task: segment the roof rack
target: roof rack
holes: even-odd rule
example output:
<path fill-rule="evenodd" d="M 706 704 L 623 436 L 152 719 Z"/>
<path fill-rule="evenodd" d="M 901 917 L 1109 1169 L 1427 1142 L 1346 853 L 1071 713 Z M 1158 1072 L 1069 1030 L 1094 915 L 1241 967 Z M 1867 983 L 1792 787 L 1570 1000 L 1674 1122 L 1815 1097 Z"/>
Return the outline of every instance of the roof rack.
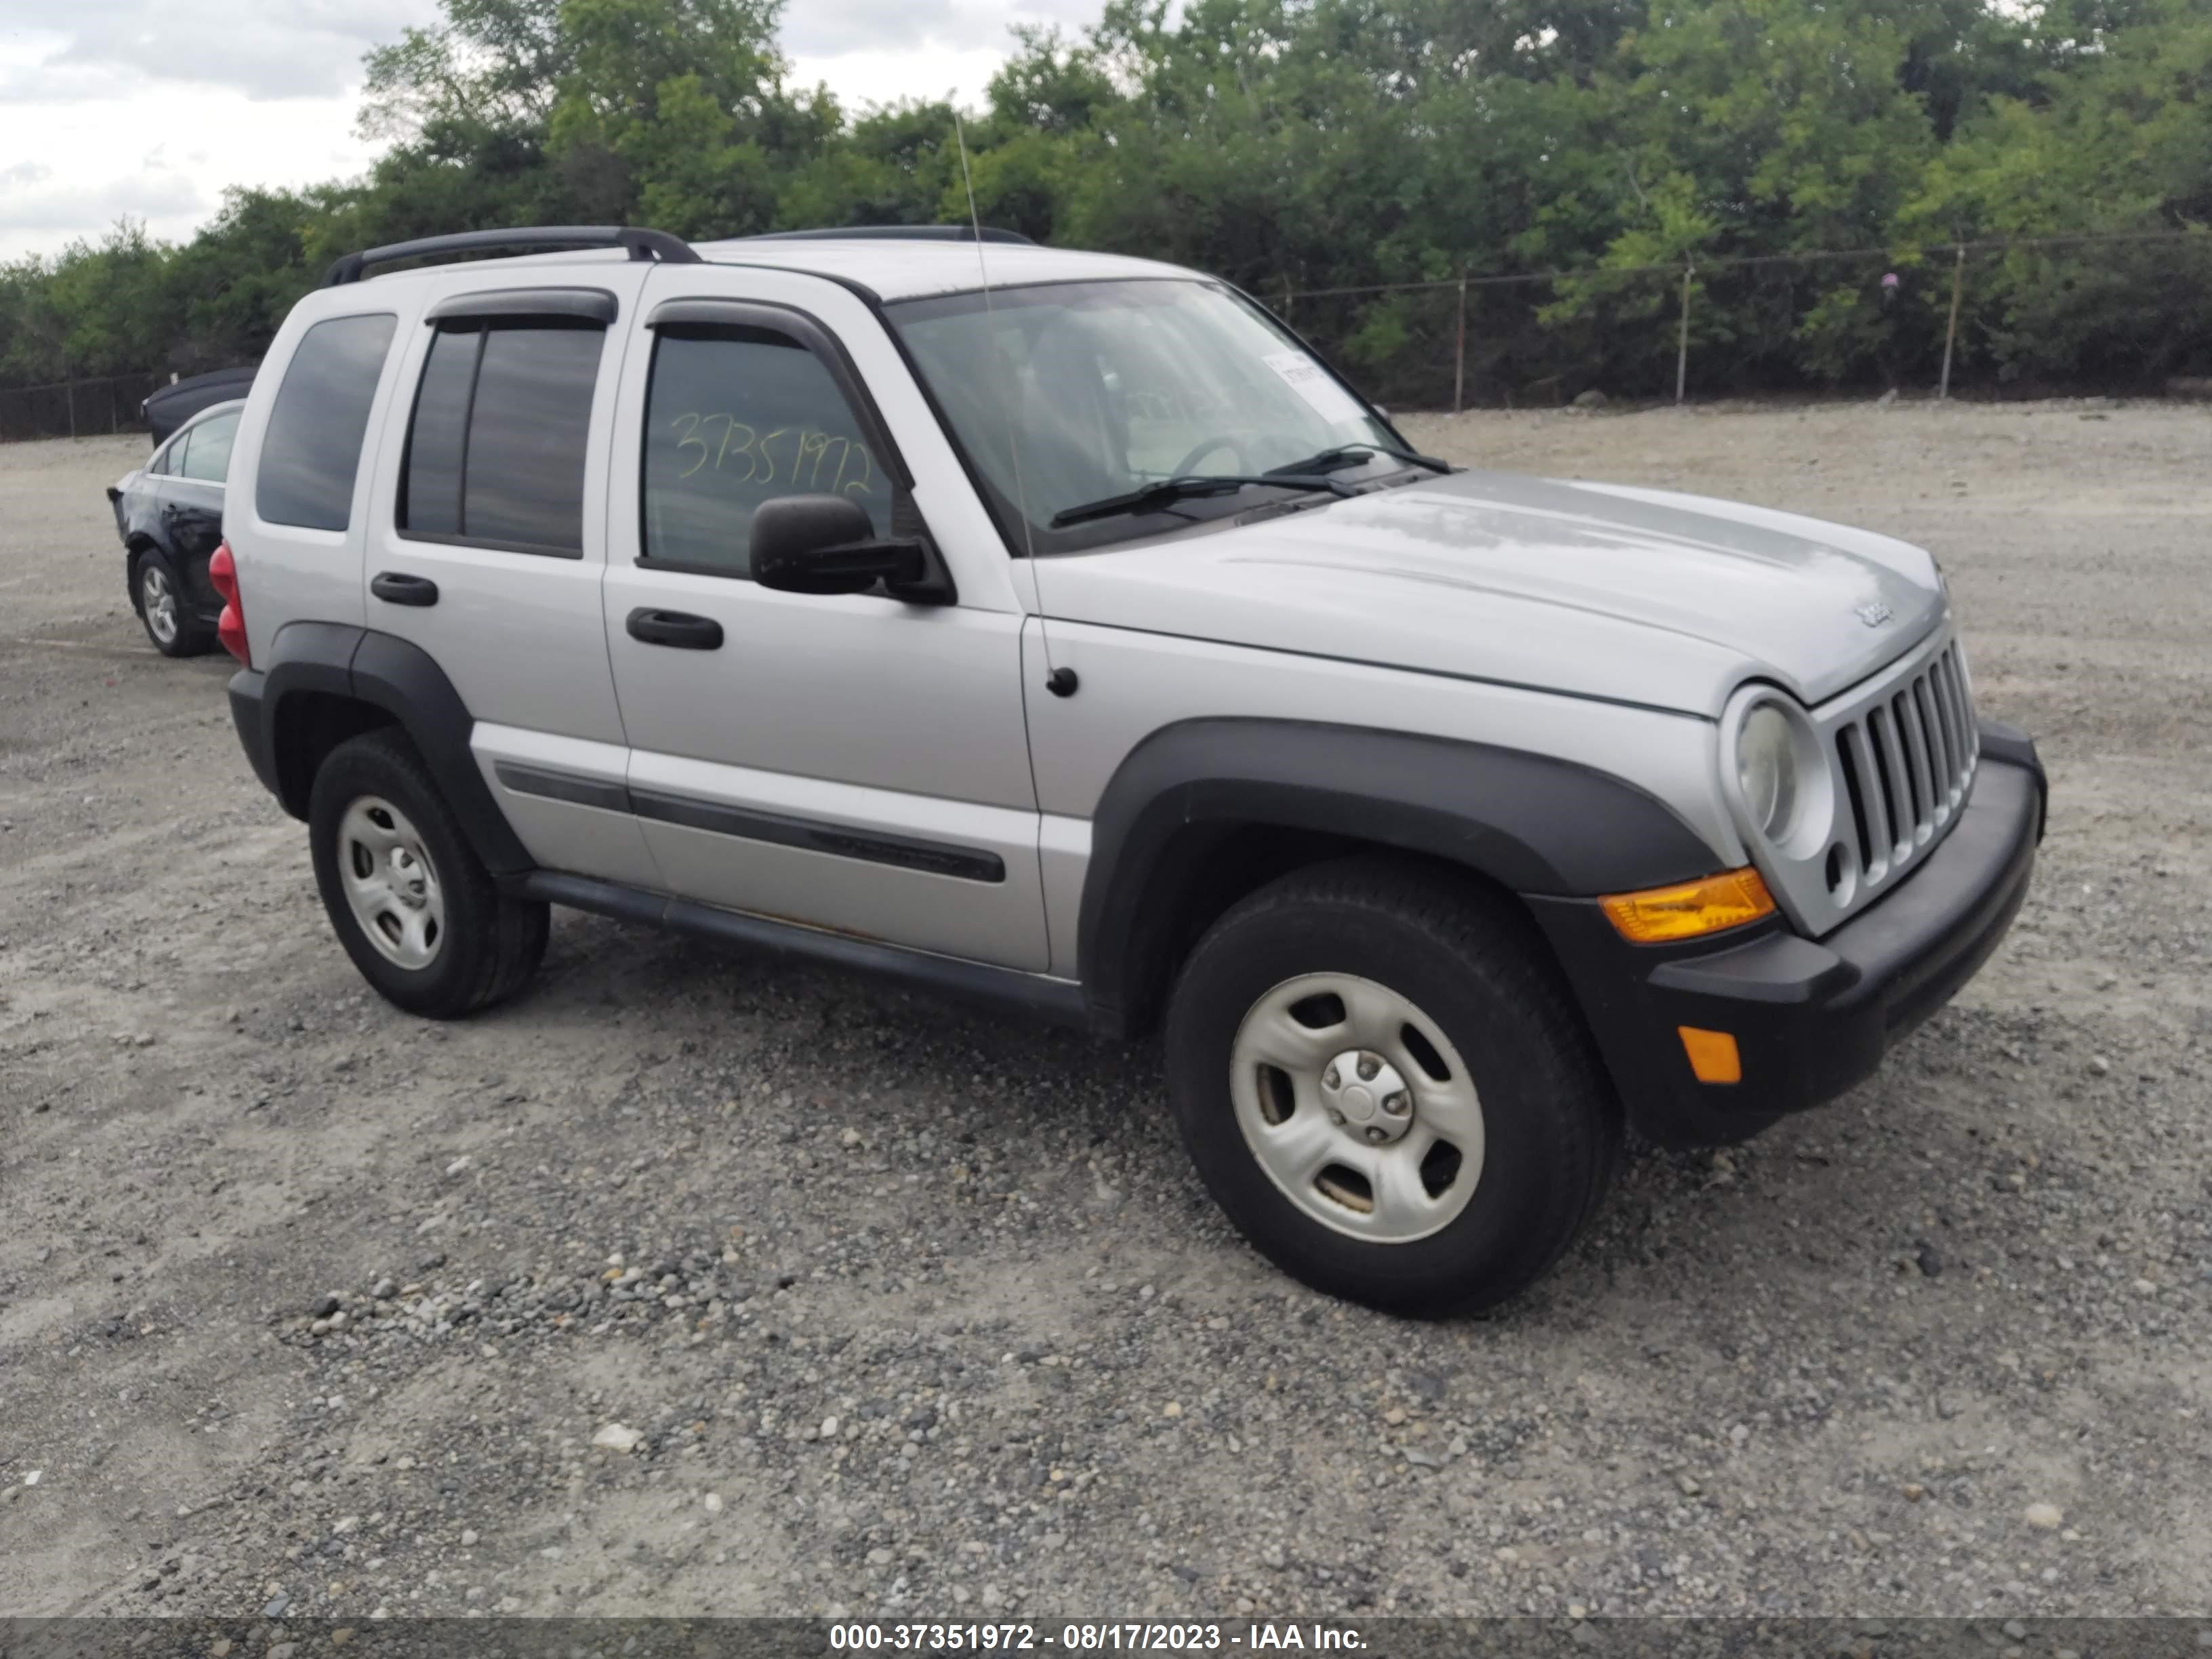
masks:
<path fill-rule="evenodd" d="M 623 247 L 633 261 L 656 260 L 665 263 L 701 263 L 700 257 L 687 242 L 668 233 L 654 229 L 616 226 L 539 226 L 464 232 L 404 241 L 343 256 L 331 265 L 323 285 L 336 286 L 359 282 L 368 268 L 411 258 L 466 253 L 512 252 L 571 248 Z"/>
<path fill-rule="evenodd" d="M 1037 246 L 1032 238 L 1016 231 L 994 227 L 981 227 L 980 235 L 975 227 L 965 224 L 921 225 L 896 225 L 879 224 L 838 228 L 827 228 L 767 233 L 732 240 L 904 240 L 953 242 L 984 241 L 988 243 Z"/>

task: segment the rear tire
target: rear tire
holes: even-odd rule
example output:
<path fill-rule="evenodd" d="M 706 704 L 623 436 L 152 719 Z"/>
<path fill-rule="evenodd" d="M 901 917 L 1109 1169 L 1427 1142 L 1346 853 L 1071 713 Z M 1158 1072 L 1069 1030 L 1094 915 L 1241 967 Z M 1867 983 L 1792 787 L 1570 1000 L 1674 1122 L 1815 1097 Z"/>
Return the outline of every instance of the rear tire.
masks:
<path fill-rule="evenodd" d="M 191 615 L 186 594 L 173 567 L 161 552 L 150 548 L 140 555 L 131 568 L 131 587 L 134 606 L 149 640 L 156 650 L 168 658 L 187 658 L 206 653 L 216 644 L 216 635 Z"/>
<path fill-rule="evenodd" d="M 1619 1155 L 1622 1115 L 1565 988 L 1534 927 L 1510 900 L 1440 870 L 1364 857 L 1295 872 L 1249 896 L 1222 916 L 1187 957 L 1171 994 L 1165 1030 L 1169 1086 L 1185 1143 L 1211 1193 L 1246 1237 L 1279 1266 L 1318 1290 L 1389 1310 L 1424 1316 L 1481 1311 L 1510 1298 L 1544 1274 L 1595 1212 Z"/>
<path fill-rule="evenodd" d="M 384 729 L 352 738 L 333 750 L 315 775 L 308 817 L 313 860 L 322 901 L 340 940 L 363 977 L 386 999 L 408 1012 L 434 1018 L 454 1018 L 489 1007 L 514 994 L 534 972 L 548 941 L 549 906 L 502 895 L 469 843 L 413 744 L 398 731 Z"/>

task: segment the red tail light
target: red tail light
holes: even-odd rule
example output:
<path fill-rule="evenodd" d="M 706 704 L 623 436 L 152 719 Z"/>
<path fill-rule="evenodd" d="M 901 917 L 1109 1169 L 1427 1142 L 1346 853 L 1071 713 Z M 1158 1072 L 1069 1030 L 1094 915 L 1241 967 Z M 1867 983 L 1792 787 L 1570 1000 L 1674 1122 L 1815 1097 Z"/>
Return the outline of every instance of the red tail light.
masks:
<path fill-rule="evenodd" d="M 210 581 L 225 602 L 217 625 L 217 638 L 225 649 L 243 665 L 251 666 L 239 584 L 234 556 L 227 541 L 221 543 L 209 561 L 208 572 Z"/>

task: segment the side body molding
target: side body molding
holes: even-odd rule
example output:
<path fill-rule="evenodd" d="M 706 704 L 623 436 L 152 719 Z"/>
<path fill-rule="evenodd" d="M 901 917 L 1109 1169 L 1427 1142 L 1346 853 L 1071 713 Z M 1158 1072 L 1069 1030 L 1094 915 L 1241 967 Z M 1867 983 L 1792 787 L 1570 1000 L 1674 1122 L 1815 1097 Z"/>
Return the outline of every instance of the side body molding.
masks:
<path fill-rule="evenodd" d="M 298 732 L 295 698 L 315 698 L 314 708 L 327 710 L 334 701 L 365 705 L 391 717 L 411 738 L 479 856 L 495 876 L 526 872 L 533 865 L 485 785 L 469 744 L 474 721 L 453 685 L 428 653 L 412 643 L 386 634 L 346 625 L 301 622 L 281 629 L 264 665 L 234 676 L 230 688 L 234 717 L 256 773 L 294 817 L 306 818 L 313 777 L 286 762 Z"/>
<path fill-rule="evenodd" d="M 1131 1034 L 1149 1024 L 1173 950 L 1181 900 L 1212 855 L 1238 831 L 1256 825 L 1386 845 L 1469 866 L 1516 893 L 1585 896 L 1658 885 L 1711 873 L 1722 861 L 1674 811 L 1642 789 L 1577 763 L 1479 743 L 1318 722 L 1238 718 L 1193 720 L 1161 728 L 1129 752 L 1108 783 L 1097 807 L 1079 917 L 1079 973 L 1097 1028 Z"/>

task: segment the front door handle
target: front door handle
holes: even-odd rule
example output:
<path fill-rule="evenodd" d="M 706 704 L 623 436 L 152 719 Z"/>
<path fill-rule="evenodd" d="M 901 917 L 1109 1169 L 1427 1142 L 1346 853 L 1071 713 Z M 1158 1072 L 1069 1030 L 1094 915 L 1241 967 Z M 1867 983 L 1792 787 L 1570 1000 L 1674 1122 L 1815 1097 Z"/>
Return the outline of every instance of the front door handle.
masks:
<path fill-rule="evenodd" d="M 625 623 L 629 635 L 642 642 L 690 650 L 716 650 L 723 644 L 724 632 L 720 623 L 708 617 L 642 606 L 629 611 Z"/>
<path fill-rule="evenodd" d="M 401 573 L 384 572 L 374 576 L 370 582 L 370 591 L 375 597 L 395 605 L 416 607 L 434 606 L 438 601 L 439 591 L 435 583 L 428 579 Z"/>

